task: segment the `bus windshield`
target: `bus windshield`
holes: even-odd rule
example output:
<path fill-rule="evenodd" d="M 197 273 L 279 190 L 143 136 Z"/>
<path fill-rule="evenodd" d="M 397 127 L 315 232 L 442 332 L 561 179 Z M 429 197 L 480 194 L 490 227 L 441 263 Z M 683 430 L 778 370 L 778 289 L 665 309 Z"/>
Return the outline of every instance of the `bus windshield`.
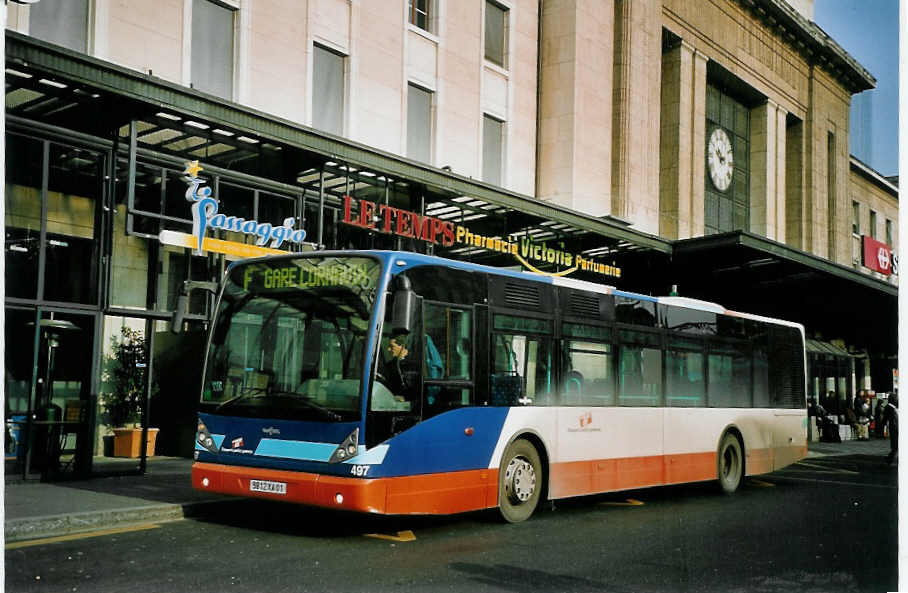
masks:
<path fill-rule="evenodd" d="M 361 257 L 307 257 L 253 262 L 234 267 L 226 279 L 209 349 L 203 386 L 202 404 L 212 404 L 211 413 L 233 416 L 335 422 L 357 421 L 361 415 L 361 386 L 369 321 L 375 301 L 380 268 L 379 260 Z"/>

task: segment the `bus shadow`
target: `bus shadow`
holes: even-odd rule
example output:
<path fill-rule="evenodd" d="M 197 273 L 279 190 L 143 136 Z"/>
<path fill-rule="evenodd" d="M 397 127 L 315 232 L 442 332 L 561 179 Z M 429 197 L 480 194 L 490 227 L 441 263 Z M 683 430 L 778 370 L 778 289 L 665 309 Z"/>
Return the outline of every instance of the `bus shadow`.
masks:
<path fill-rule="evenodd" d="M 206 505 L 193 513 L 192 520 L 236 528 L 302 537 L 334 539 L 375 534 L 388 538 L 405 537 L 402 533 L 420 530 L 425 531 L 463 522 L 493 522 L 497 516 L 496 512 L 487 510 L 452 515 L 424 516 L 376 515 L 305 506 L 275 501 L 247 499 L 242 499 L 218 504 Z"/>
<path fill-rule="evenodd" d="M 384 539 L 404 541 L 409 532 L 428 532 L 451 526 L 471 527 L 505 525 L 496 508 L 449 515 L 375 515 L 300 505 L 277 501 L 250 499 L 238 499 L 199 507 L 190 518 L 196 521 L 275 534 L 322 539 L 334 539 L 372 535 Z M 638 489 L 574 497 L 542 502 L 532 521 L 544 521 L 602 511 L 608 509 L 639 508 L 666 503 L 720 502 L 755 493 L 762 489 L 749 485 L 751 478 L 747 478 L 737 493 L 731 497 L 724 495 L 715 482 L 705 482 Z"/>

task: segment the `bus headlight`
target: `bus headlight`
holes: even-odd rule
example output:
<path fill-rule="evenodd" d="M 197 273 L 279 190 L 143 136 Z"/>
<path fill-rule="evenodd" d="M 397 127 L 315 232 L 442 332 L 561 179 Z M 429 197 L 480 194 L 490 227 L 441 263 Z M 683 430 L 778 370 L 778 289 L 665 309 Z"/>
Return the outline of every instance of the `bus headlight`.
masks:
<path fill-rule="evenodd" d="M 214 454 L 218 452 L 213 440 L 207 428 L 203 422 L 199 419 L 197 429 L 196 442 L 207 451 Z"/>
<path fill-rule="evenodd" d="M 357 455 L 358 438 L 359 428 L 356 428 L 337 448 L 332 455 L 328 462 L 333 463 L 342 462 Z"/>

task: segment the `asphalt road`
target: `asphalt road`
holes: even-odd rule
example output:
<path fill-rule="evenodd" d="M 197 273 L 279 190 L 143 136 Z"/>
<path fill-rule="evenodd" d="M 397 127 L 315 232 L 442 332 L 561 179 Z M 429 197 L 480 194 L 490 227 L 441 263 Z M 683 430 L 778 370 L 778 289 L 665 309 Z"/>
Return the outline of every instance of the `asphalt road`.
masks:
<path fill-rule="evenodd" d="M 436 518 L 392 518 L 363 516 L 248 500 L 222 505 L 201 518 L 133 528 L 119 533 L 90 535 L 5 549 L 6 591 L 165 592 L 288 591 L 496 591 L 659 592 L 663 591 L 770 592 L 894 591 L 897 586 L 897 471 L 875 456 L 810 458 L 783 471 L 748 481 L 734 496 L 721 495 L 714 483 L 662 488 L 560 501 L 520 525 L 501 524 L 492 511 Z"/>

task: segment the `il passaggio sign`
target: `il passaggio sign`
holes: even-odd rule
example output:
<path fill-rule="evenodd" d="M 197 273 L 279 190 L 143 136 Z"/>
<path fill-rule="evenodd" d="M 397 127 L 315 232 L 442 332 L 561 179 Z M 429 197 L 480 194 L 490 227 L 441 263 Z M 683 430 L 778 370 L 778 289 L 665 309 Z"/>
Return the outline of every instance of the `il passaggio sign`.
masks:
<path fill-rule="evenodd" d="M 188 186 L 184 196 L 191 205 L 193 228 L 191 234 L 164 230 L 159 235 L 159 241 L 164 244 L 192 248 L 197 256 L 206 252 L 214 252 L 243 257 L 252 257 L 273 254 L 286 254 L 287 252 L 279 249 L 285 242 L 302 244 L 306 236 L 306 230 L 292 228 L 296 219 L 287 217 L 280 226 L 228 215 L 219 211 L 219 204 L 210 187 L 202 187 L 207 182 L 197 176 L 202 169 L 197 161 L 187 162 L 183 178 Z M 207 236 L 209 229 L 219 229 L 257 237 L 254 245 L 216 239 Z"/>
<path fill-rule="evenodd" d="M 542 274 L 554 276 L 563 276 L 579 270 L 591 272 L 617 278 L 621 277 L 621 267 L 599 263 L 590 259 L 523 238 L 518 241 L 485 236 L 471 232 L 467 227 L 433 217 L 362 199 L 358 200 L 345 195 L 343 205 L 343 223 L 355 227 L 417 240 L 449 247 L 458 244 L 477 247 L 511 255 L 530 270 Z M 556 264 L 567 268 L 555 273 L 539 270 L 536 265 Z"/>

